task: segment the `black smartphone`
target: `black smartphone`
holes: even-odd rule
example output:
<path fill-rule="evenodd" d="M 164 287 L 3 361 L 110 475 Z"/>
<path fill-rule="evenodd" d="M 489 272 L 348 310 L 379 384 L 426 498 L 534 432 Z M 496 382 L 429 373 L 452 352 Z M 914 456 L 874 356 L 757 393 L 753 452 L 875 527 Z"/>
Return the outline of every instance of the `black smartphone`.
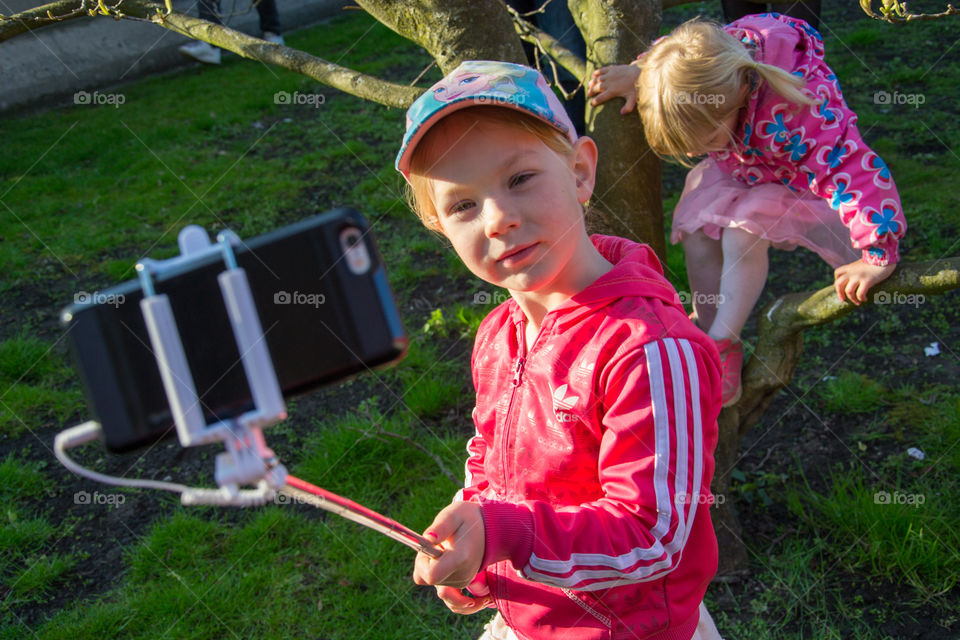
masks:
<path fill-rule="evenodd" d="M 353 209 L 340 208 L 245 241 L 235 248 L 236 263 L 245 270 L 282 393 L 287 398 L 399 360 L 409 345 L 366 219 Z M 100 423 L 106 448 L 117 453 L 148 444 L 176 432 L 140 305 L 143 295 L 139 281 L 133 280 L 102 291 L 78 294 L 60 318 L 68 330 L 70 348 L 93 416 Z M 167 294 L 207 423 L 237 417 L 254 406 L 217 277 L 226 268 L 220 255 L 212 255 L 184 268 L 162 271 L 153 279 L 156 294 Z"/>

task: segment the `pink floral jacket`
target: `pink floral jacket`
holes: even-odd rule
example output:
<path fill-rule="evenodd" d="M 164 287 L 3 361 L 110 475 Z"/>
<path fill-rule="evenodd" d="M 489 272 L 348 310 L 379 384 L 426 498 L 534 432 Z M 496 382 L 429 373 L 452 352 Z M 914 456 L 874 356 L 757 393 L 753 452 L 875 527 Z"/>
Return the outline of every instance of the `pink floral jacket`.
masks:
<path fill-rule="evenodd" d="M 876 266 L 899 262 L 898 242 L 907 228 L 899 196 L 889 170 L 881 158 L 864 143 L 856 126 L 857 116 L 845 103 L 835 74 L 824 61 L 824 50 L 821 35 L 803 21 L 778 14 L 763 14 L 744 17 L 726 26 L 725 30 L 741 40 L 753 53 L 755 60 L 785 69 L 806 81 L 805 93 L 820 100 L 817 105 L 810 106 L 791 103 L 762 82 L 753 89 L 735 135 L 737 142 L 734 148 L 711 154 L 719 166 L 747 185 L 779 181 L 796 191 L 807 189 L 828 201 L 849 229 L 853 247 L 862 251 L 863 261 Z"/>

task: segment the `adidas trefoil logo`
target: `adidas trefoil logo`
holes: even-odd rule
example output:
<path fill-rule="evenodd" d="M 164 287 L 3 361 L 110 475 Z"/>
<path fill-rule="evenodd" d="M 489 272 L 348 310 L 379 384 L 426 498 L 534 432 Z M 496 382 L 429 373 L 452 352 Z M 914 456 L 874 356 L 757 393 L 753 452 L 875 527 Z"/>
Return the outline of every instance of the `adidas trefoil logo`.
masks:
<path fill-rule="evenodd" d="M 559 412 L 562 410 L 572 410 L 579 399 L 577 396 L 566 396 L 568 388 L 568 384 L 563 384 L 554 391 L 553 396 L 553 404 L 555 412 Z"/>

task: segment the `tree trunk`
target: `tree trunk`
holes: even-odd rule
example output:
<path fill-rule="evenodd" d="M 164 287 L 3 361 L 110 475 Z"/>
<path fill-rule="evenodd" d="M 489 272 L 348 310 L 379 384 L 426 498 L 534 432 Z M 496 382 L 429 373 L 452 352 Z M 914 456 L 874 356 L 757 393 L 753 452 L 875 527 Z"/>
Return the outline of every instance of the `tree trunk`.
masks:
<path fill-rule="evenodd" d="M 412 0 L 401 2 L 393 0 L 356 0 L 358 4 L 375 18 L 396 32 L 423 47 L 437 62 L 442 72 L 446 74 L 465 60 L 500 60 L 524 64 L 526 60 L 521 42 L 514 30 L 511 16 L 503 2 L 459 0 Z"/>
<path fill-rule="evenodd" d="M 640 119 L 636 114 L 621 115 L 622 101 L 614 100 L 595 108 L 587 105 L 587 132 L 598 144 L 601 161 L 595 192 L 591 203 L 598 211 L 596 218 L 590 221 L 590 230 L 634 239 L 650 244 L 661 258 L 665 260 L 665 245 L 662 204 L 660 160 L 647 146 Z M 595 69 L 608 65 L 629 63 L 650 44 L 660 25 L 661 11 L 659 2 L 628 0 L 569 0 L 568 4 L 587 44 L 587 80 Z"/>

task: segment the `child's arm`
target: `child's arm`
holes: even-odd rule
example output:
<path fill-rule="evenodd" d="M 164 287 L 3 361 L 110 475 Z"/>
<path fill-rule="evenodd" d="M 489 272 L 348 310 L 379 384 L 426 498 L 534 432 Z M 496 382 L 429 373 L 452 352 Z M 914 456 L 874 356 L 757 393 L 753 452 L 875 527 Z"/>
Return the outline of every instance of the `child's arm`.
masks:
<path fill-rule="evenodd" d="M 485 500 L 480 507 L 482 526 L 476 523 L 474 505 L 443 511 L 434 526 L 443 526 L 441 534 L 450 534 L 451 555 L 448 564 L 424 558 L 423 565 L 433 564 L 434 572 L 418 574 L 421 579 L 460 585 L 474 572 L 494 562 L 509 559 L 525 578 L 563 588 L 597 590 L 627 583 L 660 579 L 678 565 L 697 513 L 708 508 L 719 403 L 719 371 L 713 355 L 704 348 L 684 340 L 668 339 L 651 343 L 611 363 L 603 373 L 605 392 L 600 401 L 605 408 L 598 466 L 603 496 L 593 501 L 559 508 L 542 501 L 504 502 Z M 478 544 L 482 529 L 483 545 Z"/>
<path fill-rule="evenodd" d="M 771 145 L 778 160 L 805 177 L 808 188 L 815 194 L 827 200 L 850 231 L 852 246 L 862 252 L 862 259 L 836 269 L 834 286 L 841 301 L 845 298 L 856 304 L 866 301 L 869 289 L 889 276 L 899 259 L 898 244 L 907 227 L 896 186 L 884 162 L 862 139 L 856 126 L 856 116 L 846 104 L 835 81 L 823 74 L 832 73 L 826 65 L 807 82 L 807 90 L 824 102 L 815 106 L 798 105 L 798 112 L 791 117 L 785 106 L 774 108 L 774 119 L 785 118 L 787 130 L 780 128 L 785 122 L 766 121 L 761 117 L 754 130 L 764 142 Z"/>
<path fill-rule="evenodd" d="M 594 97 L 590 104 L 596 106 L 616 97 L 625 98 L 625 103 L 620 112 L 625 115 L 635 109 L 637 102 L 637 93 L 636 84 L 640 74 L 640 68 L 637 61 L 627 65 L 612 65 L 595 70 L 587 87 L 587 95 Z"/>

